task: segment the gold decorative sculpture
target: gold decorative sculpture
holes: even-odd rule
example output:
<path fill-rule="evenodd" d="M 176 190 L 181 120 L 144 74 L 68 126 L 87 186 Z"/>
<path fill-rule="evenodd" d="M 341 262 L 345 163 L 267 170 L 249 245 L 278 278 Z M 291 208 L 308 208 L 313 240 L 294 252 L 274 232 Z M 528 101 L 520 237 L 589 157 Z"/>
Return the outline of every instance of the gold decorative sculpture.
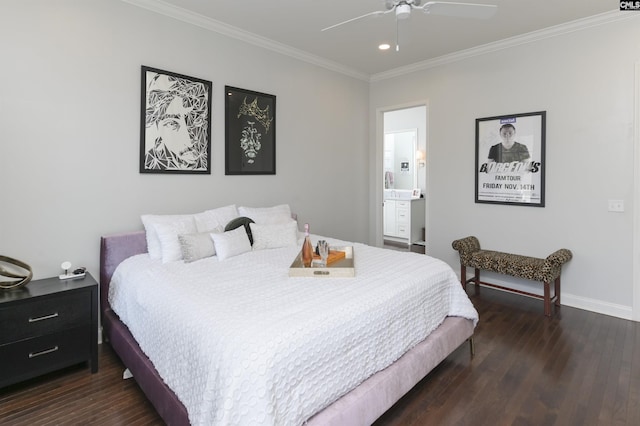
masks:
<path fill-rule="evenodd" d="M 8 281 L 0 280 L 0 289 L 13 289 L 21 287 L 29 283 L 33 276 L 32 268 L 26 263 L 10 257 L 0 255 L 0 276 L 10 278 Z M 27 273 L 17 273 L 3 267 L 2 263 L 12 265 L 12 269 L 22 269 Z"/>

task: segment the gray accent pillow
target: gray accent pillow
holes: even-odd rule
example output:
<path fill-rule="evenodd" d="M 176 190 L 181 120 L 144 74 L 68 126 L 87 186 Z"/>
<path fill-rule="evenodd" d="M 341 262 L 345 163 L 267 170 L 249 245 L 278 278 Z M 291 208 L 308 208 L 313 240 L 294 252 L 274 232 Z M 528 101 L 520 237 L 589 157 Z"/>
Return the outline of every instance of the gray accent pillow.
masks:
<path fill-rule="evenodd" d="M 209 232 L 186 234 L 178 235 L 182 256 L 185 263 L 189 263 L 200 259 L 216 255 L 215 246 L 210 233 L 219 233 L 223 230 L 221 228 L 217 228 Z"/>

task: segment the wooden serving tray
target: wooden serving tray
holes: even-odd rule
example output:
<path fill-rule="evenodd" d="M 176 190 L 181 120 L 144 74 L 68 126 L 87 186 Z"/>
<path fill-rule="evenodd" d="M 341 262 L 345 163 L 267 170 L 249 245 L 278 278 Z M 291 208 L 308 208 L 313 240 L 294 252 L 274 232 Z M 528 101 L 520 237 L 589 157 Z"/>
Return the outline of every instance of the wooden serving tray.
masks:
<path fill-rule="evenodd" d="M 354 260 L 354 254 L 352 245 L 347 247 L 332 247 L 327 261 L 328 265 L 325 267 L 315 267 L 312 262 L 312 267 L 305 268 L 303 265 L 300 252 L 296 257 L 290 267 L 289 272 L 290 277 L 355 277 Z M 321 259 L 318 255 L 316 259 Z"/>

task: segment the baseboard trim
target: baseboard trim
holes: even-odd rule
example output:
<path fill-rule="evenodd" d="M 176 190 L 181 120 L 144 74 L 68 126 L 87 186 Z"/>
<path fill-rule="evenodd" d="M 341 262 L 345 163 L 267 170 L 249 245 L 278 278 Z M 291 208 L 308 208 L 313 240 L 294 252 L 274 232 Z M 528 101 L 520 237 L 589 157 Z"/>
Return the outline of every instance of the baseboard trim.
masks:
<path fill-rule="evenodd" d="M 406 240 L 401 241 L 392 239 L 388 237 L 384 237 L 386 238 L 383 241 L 383 245 L 386 245 L 400 248 L 404 248 L 408 249 L 409 248 L 408 241 Z"/>
<path fill-rule="evenodd" d="M 561 291 L 561 305 L 572 307 L 610 316 L 628 320 L 633 320 L 633 310 L 632 306 L 626 306 L 589 298 L 578 296 Z M 518 290 L 542 295 L 542 284 L 534 285 L 529 281 L 515 278 L 511 281 L 500 279 L 498 274 L 483 271 L 481 275 L 482 280 Z M 495 290 L 508 292 L 508 291 L 490 287 Z M 553 294 L 553 285 L 551 285 L 552 296 Z M 472 277 L 468 272 L 467 277 Z"/>
<path fill-rule="evenodd" d="M 633 320 L 633 310 L 631 306 L 621 305 L 583 297 L 564 293 L 561 293 L 561 299 L 562 305 L 568 306 L 593 312 L 606 315 L 628 320 Z"/>

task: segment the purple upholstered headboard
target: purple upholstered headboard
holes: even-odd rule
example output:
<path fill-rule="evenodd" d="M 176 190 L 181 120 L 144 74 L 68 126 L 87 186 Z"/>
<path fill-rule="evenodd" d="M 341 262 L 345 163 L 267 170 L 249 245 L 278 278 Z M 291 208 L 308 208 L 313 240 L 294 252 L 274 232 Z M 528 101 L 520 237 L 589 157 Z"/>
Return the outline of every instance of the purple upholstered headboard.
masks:
<path fill-rule="evenodd" d="M 117 266 L 124 260 L 134 255 L 148 252 L 147 249 L 146 235 L 144 231 L 134 231 L 134 232 L 115 234 L 101 237 L 100 262 L 100 296 L 101 310 L 104 312 L 110 308 L 108 302 L 108 293 L 111 278 Z"/>

